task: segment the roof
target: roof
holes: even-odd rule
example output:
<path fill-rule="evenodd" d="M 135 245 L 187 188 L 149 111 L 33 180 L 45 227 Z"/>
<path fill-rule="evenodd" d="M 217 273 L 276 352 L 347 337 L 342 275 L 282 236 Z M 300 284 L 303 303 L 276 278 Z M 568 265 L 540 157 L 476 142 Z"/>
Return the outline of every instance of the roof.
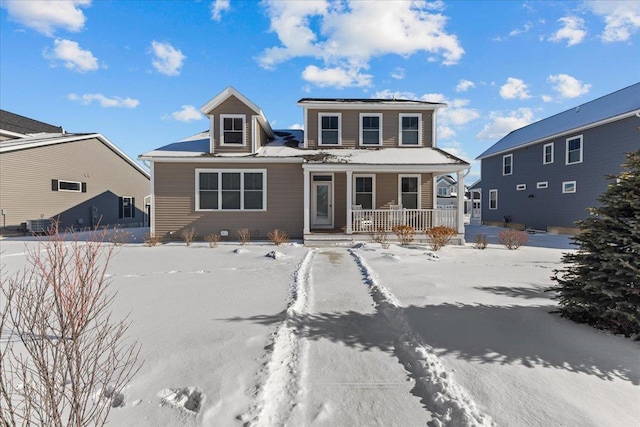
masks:
<path fill-rule="evenodd" d="M 476 158 L 482 159 L 506 152 L 515 148 L 540 142 L 540 141 L 583 129 L 596 126 L 631 116 L 640 111 L 640 82 L 599 98 L 513 131 L 504 137 Z"/>
<path fill-rule="evenodd" d="M 0 129 L 11 132 L 23 135 L 38 133 L 64 133 L 62 127 L 56 126 L 26 117 L 4 110 L 0 110 Z"/>
<path fill-rule="evenodd" d="M 128 156 L 101 134 L 97 133 L 79 134 L 43 133 L 16 139 L 0 141 L 0 153 L 4 153 L 9 152 L 59 144 L 76 142 L 91 139 L 97 139 L 146 177 L 150 179 L 150 173 Z"/>
<path fill-rule="evenodd" d="M 406 99 L 385 99 L 363 98 L 303 98 L 298 101 L 297 106 L 314 106 L 321 107 L 332 106 L 345 109 L 363 108 L 368 109 L 379 107 L 395 109 L 436 109 L 446 107 L 448 104 Z"/>

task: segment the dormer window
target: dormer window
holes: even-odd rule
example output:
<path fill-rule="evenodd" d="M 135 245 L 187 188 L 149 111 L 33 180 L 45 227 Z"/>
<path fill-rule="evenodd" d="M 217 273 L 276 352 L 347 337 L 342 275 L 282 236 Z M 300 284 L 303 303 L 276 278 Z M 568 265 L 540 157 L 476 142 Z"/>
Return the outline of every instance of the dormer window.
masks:
<path fill-rule="evenodd" d="M 421 138 L 421 115 L 417 114 L 400 114 L 400 119 L 399 146 L 419 146 Z"/>
<path fill-rule="evenodd" d="M 341 114 L 337 113 L 319 113 L 319 145 L 341 145 Z"/>
<path fill-rule="evenodd" d="M 245 135 L 245 115 L 220 115 L 221 126 L 220 124 L 221 132 L 220 139 L 221 145 L 244 145 L 246 140 Z"/>
<path fill-rule="evenodd" d="M 364 146 L 373 145 L 382 145 L 382 114 L 372 114 L 360 113 L 360 145 Z"/>

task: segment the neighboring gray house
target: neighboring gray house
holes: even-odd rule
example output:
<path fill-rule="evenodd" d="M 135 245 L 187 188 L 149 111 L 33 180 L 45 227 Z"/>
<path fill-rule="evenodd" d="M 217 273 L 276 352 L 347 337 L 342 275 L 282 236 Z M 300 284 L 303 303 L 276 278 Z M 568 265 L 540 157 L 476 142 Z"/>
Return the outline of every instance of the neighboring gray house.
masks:
<path fill-rule="evenodd" d="M 479 156 L 481 163 L 481 189 L 482 223 L 492 225 L 508 222 L 517 227 L 563 233 L 577 233 L 575 221 L 586 218 L 589 214 L 587 208 L 597 206 L 597 199 L 606 189 L 609 182 L 604 176 L 619 173 L 625 160 L 625 153 L 638 150 L 640 146 L 640 82 L 636 84 L 511 132 Z"/>
<path fill-rule="evenodd" d="M 62 228 L 82 229 L 99 225 L 142 226 L 148 224 L 148 214 L 145 201 L 150 192 L 149 173 L 120 150 L 101 134 L 69 134 L 60 128 L 1 110 L 0 121 L 0 225 L 0 234 L 10 233 L 31 224 L 31 231 L 41 231 L 37 227 L 48 219 L 57 218 Z"/>
<path fill-rule="evenodd" d="M 458 193 L 457 184 L 457 180 L 450 175 L 442 175 L 437 177 L 436 181 L 437 201 L 437 209 L 457 209 L 457 199 Z M 468 196 L 468 190 L 465 185 L 464 204 L 464 214 L 470 214 L 471 206 Z"/>

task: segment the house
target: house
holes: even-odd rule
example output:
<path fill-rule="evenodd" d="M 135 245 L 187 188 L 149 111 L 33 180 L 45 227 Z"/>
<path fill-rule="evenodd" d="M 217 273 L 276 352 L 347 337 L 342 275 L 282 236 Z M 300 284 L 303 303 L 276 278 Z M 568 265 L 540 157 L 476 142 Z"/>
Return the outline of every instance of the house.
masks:
<path fill-rule="evenodd" d="M 455 211 L 436 210 L 436 175 L 457 174 L 459 188 L 463 188 L 462 171 L 471 167 L 468 163 L 438 148 L 436 142 L 436 112 L 443 104 L 407 100 L 303 98 L 296 104 L 303 109 L 304 130 L 273 131 L 261 108 L 230 86 L 205 104 L 200 111 L 209 117 L 209 130 L 143 154 L 140 159 L 150 162 L 152 185 L 151 231 L 163 238 L 177 237 L 183 229 L 195 228 L 198 235 L 217 234 L 235 239 L 236 230 L 248 228 L 254 238 L 264 239 L 269 231 L 278 228 L 308 244 L 321 241 L 346 242 L 370 237 L 372 231 L 383 230 L 389 233 L 394 225 L 404 224 L 413 226 L 419 233 L 434 225 L 450 225 L 458 231 L 458 240 L 463 241 L 464 229 L 461 201 Z"/>
<path fill-rule="evenodd" d="M 441 175 L 436 178 L 437 196 L 437 209 L 457 209 L 457 198 L 458 194 L 457 189 L 457 180 L 450 175 Z M 466 216 L 471 213 L 471 202 L 469 196 L 469 191 L 467 185 L 464 188 L 464 212 Z"/>
<path fill-rule="evenodd" d="M 494 225 L 508 223 L 515 227 L 572 234 L 577 232 L 575 222 L 589 216 L 587 208 L 599 205 L 597 199 L 606 189 L 608 184 L 607 175 L 619 173 L 625 160 L 625 153 L 635 151 L 640 147 L 640 82 L 628 87 L 511 132 L 488 149 L 477 158 L 481 161 L 482 200 L 482 223 Z"/>
<path fill-rule="evenodd" d="M 2 234 L 7 234 L 17 230 L 42 231 L 50 225 L 52 219 L 58 219 L 61 228 L 82 229 L 97 226 L 143 226 L 149 222 L 144 200 L 150 193 L 150 174 L 100 133 L 75 134 L 66 132 L 61 128 L 5 111 L 0 111 L 0 217 Z"/>
<path fill-rule="evenodd" d="M 468 196 L 471 203 L 470 219 L 470 223 L 476 225 L 481 225 L 481 203 L 482 187 L 481 178 L 476 181 L 468 187 L 469 196 Z"/>

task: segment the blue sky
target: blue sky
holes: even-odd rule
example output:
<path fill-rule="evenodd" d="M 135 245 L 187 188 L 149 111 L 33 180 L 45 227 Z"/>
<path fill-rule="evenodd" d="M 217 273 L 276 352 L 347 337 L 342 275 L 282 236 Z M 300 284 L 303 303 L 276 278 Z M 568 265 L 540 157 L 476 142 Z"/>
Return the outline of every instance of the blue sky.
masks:
<path fill-rule="evenodd" d="M 479 177 L 479 165 L 472 159 L 510 131 L 640 81 L 640 1 L 390 1 L 180 1 L 74 0 L 68 1 L 0 0 L 0 108 L 62 127 L 71 132 L 100 132 L 132 157 L 207 129 L 208 123 L 197 110 L 227 86 L 233 86 L 262 108 L 274 129 L 301 127 L 303 110 L 295 104 L 302 97 L 388 98 L 392 96 L 447 103 L 450 107 L 439 112 L 438 145 L 473 163 L 470 183 Z"/>

